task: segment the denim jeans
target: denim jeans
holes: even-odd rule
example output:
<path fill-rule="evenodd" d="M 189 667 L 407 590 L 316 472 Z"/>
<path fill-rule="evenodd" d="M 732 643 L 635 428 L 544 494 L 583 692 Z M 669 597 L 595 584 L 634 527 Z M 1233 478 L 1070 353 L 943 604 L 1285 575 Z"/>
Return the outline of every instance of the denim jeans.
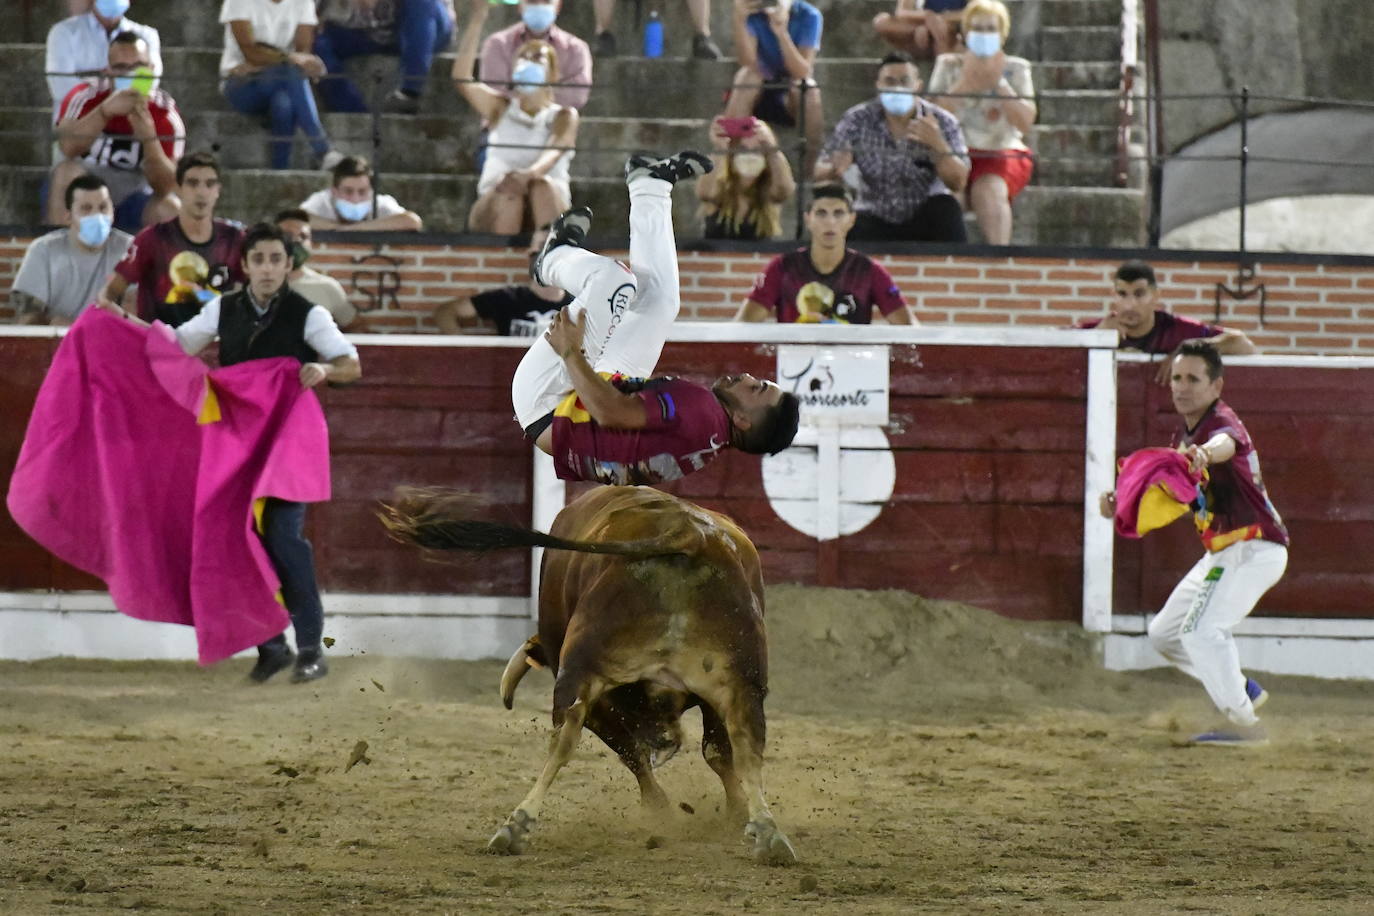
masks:
<path fill-rule="evenodd" d="M 421 94 L 434 57 L 449 46 L 455 26 L 442 0 L 402 0 L 398 5 L 394 42 L 387 45 L 374 40 L 369 30 L 345 28 L 331 23 L 323 23 L 317 34 L 313 50 L 324 62 L 330 76 L 319 83 L 321 97 L 329 111 L 363 113 L 369 110 L 363 95 L 352 80 L 343 75 L 345 59 L 368 54 L 399 54 L 402 76 L 401 89 L 416 95 Z"/>
<path fill-rule="evenodd" d="M 263 513 L 263 543 L 280 580 L 282 595 L 293 625 L 298 650 L 317 649 L 322 641 L 324 613 L 315 574 L 312 545 L 304 538 L 303 529 L 306 505 L 268 497 Z M 278 636 L 268 642 L 285 646 L 285 636 Z"/>
<path fill-rule="evenodd" d="M 294 133 L 297 127 L 305 134 L 316 157 L 321 157 L 330 150 L 330 145 L 322 125 L 308 79 L 299 68 L 289 64 L 281 64 L 248 76 L 227 78 L 224 87 L 224 95 L 234 109 L 244 114 L 268 116 L 271 133 L 271 168 L 280 170 L 289 168 Z"/>

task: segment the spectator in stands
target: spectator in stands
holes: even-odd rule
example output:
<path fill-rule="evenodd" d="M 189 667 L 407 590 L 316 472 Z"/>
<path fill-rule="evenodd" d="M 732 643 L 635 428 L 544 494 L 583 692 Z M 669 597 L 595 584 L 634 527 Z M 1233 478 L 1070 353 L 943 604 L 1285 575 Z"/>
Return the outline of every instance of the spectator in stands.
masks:
<path fill-rule="evenodd" d="M 899 0 L 893 13 L 880 13 L 873 19 L 873 27 L 878 36 L 897 50 L 920 60 L 955 51 L 963 9 L 967 0 Z"/>
<path fill-rule="evenodd" d="M 132 239 L 128 234 L 113 228 L 114 206 L 106 184 L 98 175 L 80 175 L 66 185 L 64 199 L 68 215 L 67 226 L 34 239 L 25 252 L 10 295 L 10 303 L 20 324 L 70 324 L 88 304 L 95 300 L 104 280 L 124 255 Z"/>
<path fill-rule="evenodd" d="M 723 54 L 712 38 L 710 32 L 710 0 L 686 0 L 694 30 L 692 53 L 693 58 L 713 61 L 723 59 Z M 595 0 L 594 11 L 596 38 L 596 56 L 601 57 L 615 57 L 618 51 L 614 35 L 611 30 L 613 16 L 616 0 Z"/>
<path fill-rule="evenodd" d="M 781 235 L 780 205 L 795 195 L 796 185 L 789 163 L 779 148 L 776 137 L 766 123 L 754 117 L 732 120 L 717 117 L 711 124 L 712 157 L 716 168 L 697 180 L 696 187 L 705 220 L 705 238 L 755 240 L 776 238 Z"/>
<path fill-rule="evenodd" d="M 965 195 L 976 216 L 984 241 L 996 245 L 1010 244 L 1012 228 L 1011 202 L 1030 180 L 1035 158 L 1022 139 L 1037 117 L 1030 63 L 1024 58 L 1005 55 L 1002 47 L 1010 31 L 1010 17 L 1002 0 L 974 0 L 964 9 L 963 24 L 966 49 L 959 53 L 942 54 L 936 62 L 927 92 L 931 101 L 957 116 L 968 144 L 971 166 Z"/>
<path fill-rule="evenodd" d="M 393 196 L 375 193 L 372 184 L 373 171 L 368 160 L 360 156 L 345 156 L 332 168 L 332 187 L 314 193 L 299 206 L 310 215 L 319 230 L 364 231 L 420 231 L 424 223 L 417 214 L 404 208 Z"/>
<path fill-rule="evenodd" d="M 1208 324 L 1173 314 L 1163 308 L 1153 267 L 1143 261 L 1131 260 L 1119 265 L 1114 278 L 1115 301 L 1105 317 L 1080 321 L 1075 327 L 1083 329 L 1108 329 L 1118 331 L 1121 348 L 1138 350 L 1149 354 L 1171 354 L 1187 339 L 1206 338 L 1222 355 L 1243 355 L 1256 353 L 1257 349 L 1245 333 L 1239 330 Z M 1172 360 L 1164 359 L 1157 373 L 1157 381 L 1168 385 Z"/>
<path fill-rule="evenodd" d="M 417 112 L 426 79 L 435 56 L 447 49 L 453 37 L 455 18 L 452 0 L 319 0 L 320 28 L 314 40 L 314 52 L 324 63 L 329 75 L 319 83 L 320 96 L 329 110 L 341 112 L 367 112 L 369 108 L 357 86 L 344 73 L 344 63 L 348 58 L 369 54 L 386 54 L 400 57 L 401 85 L 384 98 L 383 109 L 391 113 L 412 114 Z"/>
<path fill-rule="evenodd" d="M 221 188 L 219 160 L 206 151 L 184 155 L 177 163 L 176 180 L 181 209 L 177 218 L 147 227 L 136 236 L 124 258 L 116 265 L 98 299 L 117 306 L 130 284 L 138 284 L 138 316 L 144 321 L 160 320 L 174 328 L 199 312 L 203 303 L 243 282 L 240 250 L 243 234 L 241 224 L 213 216 Z"/>
<path fill-rule="evenodd" d="M 77 175 L 97 174 L 109 185 L 115 206 L 115 226 L 127 232 L 137 232 L 142 226 L 177 215 L 179 205 L 175 193 L 175 167 L 183 150 L 185 129 L 174 100 L 160 88 L 136 87 L 134 71 L 149 66 L 147 42 L 133 33 L 121 33 L 109 44 L 106 75 L 97 81 L 78 83 L 62 101 L 56 131 L 59 150 L 66 158 L 53 168 L 47 211 L 48 224 L 65 222 L 65 188 Z"/>
<path fill-rule="evenodd" d="M 135 22 L 124 15 L 130 7 L 130 0 L 69 0 L 70 17 L 60 21 L 49 30 L 46 42 L 45 67 L 55 120 L 61 103 L 78 84 L 103 71 L 107 64 L 109 45 L 115 36 L 127 32 L 142 38 L 147 45 L 148 65 L 154 75 L 161 76 L 163 67 L 160 50 L 160 37 L 157 29 Z"/>
<path fill-rule="evenodd" d="M 873 323 L 875 305 L 883 322 L 890 324 L 917 324 L 894 281 L 884 268 L 868 256 L 846 247 L 846 238 L 856 219 L 848 190 L 842 184 L 830 184 L 814 187 L 811 205 L 803 218 L 811 237 L 811 245 L 771 259 L 736 316 L 737 321 L 765 321 L 771 316 L 782 323 Z"/>
<path fill-rule="evenodd" d="M 519 46 L 511 76 L 517 92 L 511 99 L 498 90 L 472 79 L 478 40 L 489 8 L 485 0 L 473 0 L 470 19 L 464 30 L 452 71 L 455 89 L 491 127 L 489 135 L 489 149 L 478 182 L 477 199 L 468 218 L 469 231 L 513 235 L 527 227 L 547 225 L 570 205 L 569 166 L 576 141 L 579 116 L 575 108 L 558 105 L 551 87 L 558 82 L 558 55 L 551 44 L 537 39 Z"/>
<path fill-rule="evenodd" d="M 287 277 L 290 288 L 312 303 L 323 306 L 328 310 L 338 327 L 345 329 L 357 319 L 358 311 L 349 300 L 341 284 L 333 278 L 305 265 L 313 253 L 313 239 L 310 214 L 301 208 L 282 210 L 274 219 L 275 224 L 285 235 L 289 243 L 292 267 Z"/>
<path fill-rule="evenodd" d="M 814 63 L 819 50 L 824 19 L 817 8 L 804 0 L 734 0 L 734 50 L 740 65 L 726 103 L 725 116 L 737 118 L 754 115 L 769 123 L 790 127 L 797 124 L 800 109 L 807 146 L 804 170 L 808 172 L 813 168 L 823 133 L 823 115 L 820 90 L 813 78 Z"/>
<path fill-rule="evenodd" d="M 507 286 L 444 302 L 434 311 L 434 320 L 440 332 L 446 334 L 472 334 L 493 333 L 505 336 L 533 337 L 542 334 L 554 314 L 574 300 L 573 296 L 558 288 L 545 286 L 533 279 L 529 284 Z M 541 229 L 532 234 L 527 254 L 531 262 L 539 255 L 548 236 L 548 229 Z"/>
<path fill-rule="evenodd" d="M 857 214 L 853 239 L 959 242 L 967 241 L 961 206 L 953 195 L 964 188 L 970 168 L 964 137 L 955 116 L 919 97 L 920 81 L 916 66 L 907 54 L 892 52 L 881 61 L 877 79 L 878 98 L 852 107 L 843 115 L 824 149 L 814 177 L 818 181 L 842 180 L 858 189 Z"/>
<path fill-rule="evenodd" d="M 225 25 L 224 44 L 220 65 L 223 92 L 230 105 L 240 113 L 267 117 L 271 132 L 271 168 L 289 169 L 294 134 L 297 127 L 306 135 L 319 168 L 331 169 L 343 155 L 332 149 L 321 122 L 309 81 L 325 74 L 325 63 L 311 51 L 317 19 L 313 0 L 223 0 L 219 21 Z"/>
<path fill-rule="evenodd" d="M 590 49 L 585 41 L 557 26 L 555 22 L 561 7 L 561 0 L 523 0 L 520 4 L 521 22 L 493 33 L 481 43 L 480 66 L 480 79 L 508 97 L 516 98 L 519 94 L 514 86 L 510 85 L 520 49 L 533 40 L 545 42 L 553 48 L 558 64 L 558 76 L 553 89 L 555 103 L 568 108 L 581 110 L 589 99 L 593 69 Z"/>

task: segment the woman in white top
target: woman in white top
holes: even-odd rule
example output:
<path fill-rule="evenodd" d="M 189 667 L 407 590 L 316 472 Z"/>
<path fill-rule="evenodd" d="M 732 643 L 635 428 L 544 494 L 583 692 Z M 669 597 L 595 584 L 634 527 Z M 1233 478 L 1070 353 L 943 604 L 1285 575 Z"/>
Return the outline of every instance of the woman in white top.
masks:
<path fill-rule="evenodd" d="M 223 0 L 219 21 L 225 25 L 225 42 L 220 67 L 222 90 L 233 108 L 246 114 L 267 116 L 272 134 L 271 163 L 273 169 L 289 169 L 294 132 L 299 128 L 307 136 L 319 167 L 332 168 L 341 155 L 332 151 L 319 117 L 309 80 L 325 74 L 324 63 L 310 51 L 317 21 L 314 0 Z"/>
<path fill-rule="evenodd" d="M 972 0 L 962 14 L 965 51 L 938 56 L 927 91 L 928 98 L 958 116 L 970 151 L 972 164 L 967 187 L 968 198 L 986 243 L 1001 245 L 1010 243 L 1012 223 L 1011 201 L 1027 185 L 1034 167 L 1034 156 L 1022 139 L 1035 122 L 1036 112 L 1030 65 L 1027 59 L 1005 55 L 1002 48 L 1011 27 L 1007 7 L 999 0 Z"/>
<path fill-rule="evenodd" d="M 487 0 L 472 0 L 469 21 L 464 31 L 452 70 L 456 90 L 490 126 L 487 157 L 478 182 L 477 197 L 468 219 L 469 231 L 507 235 L 546 225 L 570 206 L 569 168 L 578 127 L 577 110 L 555 104 L 551 87 L 558 79 L 556 52 L 547 41 L 530 40 L 518 48 L 511 78 L 515 92 L 512 98 L 472 78 L 479 40 L 488 9 Z"/>

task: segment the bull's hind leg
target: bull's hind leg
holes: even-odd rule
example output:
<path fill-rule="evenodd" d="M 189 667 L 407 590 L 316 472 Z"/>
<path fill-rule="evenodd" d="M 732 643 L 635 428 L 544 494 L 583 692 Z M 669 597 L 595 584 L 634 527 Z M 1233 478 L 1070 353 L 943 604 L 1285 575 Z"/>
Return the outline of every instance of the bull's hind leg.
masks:
<path fill-rule="evenodd" d="M 726 797 L 727 817 L 735 823 L 745 822 L 749 813 L 740 781 L 735 769 L 730 739 L 724 722 L 711 706 L 703 700 L 701 707 L 703 729 L 702 752 L 705 761 L 721 780 Z"/>
<path fill-rule="evenodd" d="M 524 851 L 529 833 L 536 824 L 544 798 L 558 772 L 571 758 L 580 737 L 587 716 L 589 705 L 604 688 L 592 689 L 592 685 L 584 685 L 574 700 L 563 707 L 560 701 L 560 687 L 565 685 L 564 675 L 569 673 L 565 667 L 555 685 L 555 719 L 558 725 L 548 756 L 535 785 L 493 836 L 486 847 L 489 852 L 516 856 Z"/>
<path fill-rule="evenodd" d="M 734 766 L 743 788 L 749 816 L 745 834 L 753 838 L 755 860 L 763 864 L 783 866 L 796 864 L 797 856 L 787 837 L 775 823 L 764 797 L 762 768 L 766 729 L 764 716 L 762 690 L 743 688 L 734 691 L 722 712 L 732 749 Z"/>

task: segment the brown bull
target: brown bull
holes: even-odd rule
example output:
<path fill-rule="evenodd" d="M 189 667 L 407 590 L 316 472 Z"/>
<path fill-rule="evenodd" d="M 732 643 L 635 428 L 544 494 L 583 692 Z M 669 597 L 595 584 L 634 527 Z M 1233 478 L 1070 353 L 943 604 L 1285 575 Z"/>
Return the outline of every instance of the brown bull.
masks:
<path fill-rule="evenodd" d="M 680 715 L 695 705 L 702 711 L 704 759 L 722 780 L 730 815 L 747 819 L 746 834 L 753 837 L 755 858 L 769 864 L 793 864 L 796 853 L 769 813 L 762 786 L 767 668 L 763 583 L 756 548 L 729 518 L 648 487 L 599 487 L 581 495 L 558 515 L 548 533 L 470 519 L 470 502 L 448 491 L 402 490 L 395 507 L 387 507 L 382 520 L 398 539 L 431 549 L 479 550 L 545 546 L 537 635 L 515 652 L 502 678 L 501 695 L 508 709 L 516 686 L 531 665 L 552 667 L 555 675 L 553 706 L 554 741 L 536 784 L 488 843 L 491 852 L 522 853 L 552 780 L 572 755 L 584 725 L 599 736 L 637 777 L 644 805 L 665 810 L 669 803 L 652 770 L 675 752 L 681 740 Z"/>

